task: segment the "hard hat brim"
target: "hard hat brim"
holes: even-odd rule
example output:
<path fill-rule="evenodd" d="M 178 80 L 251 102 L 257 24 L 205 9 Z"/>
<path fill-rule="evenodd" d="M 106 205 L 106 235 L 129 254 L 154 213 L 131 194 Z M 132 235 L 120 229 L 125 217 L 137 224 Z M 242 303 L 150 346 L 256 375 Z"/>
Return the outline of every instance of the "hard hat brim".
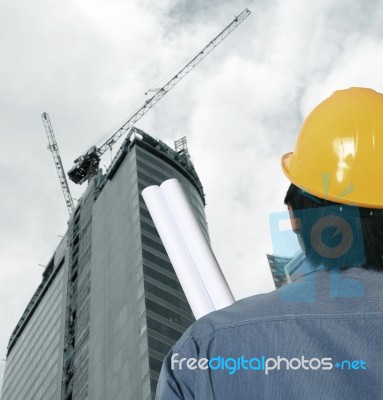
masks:
<path fill-rule="evenodd" d="M 329 194 L 324 195 L 323 192 L 313 189 L 312 187 L 302 186 L 301 179 L 295 176 L 290 173 L 290 164 L 294 156 L 294 152 L 290 152 L 283 155 L 281 159 L 281 164 L 282 170 L 286 177 L 295 185 L 304 191 L 319 198 L 331 201 L 336 203 L 366 208 L 377 209 L 383 209 L 383 205 L 371 204 L 361 202 L 357 201 L 350 201 L 350 199 L 340 197 Z"/>

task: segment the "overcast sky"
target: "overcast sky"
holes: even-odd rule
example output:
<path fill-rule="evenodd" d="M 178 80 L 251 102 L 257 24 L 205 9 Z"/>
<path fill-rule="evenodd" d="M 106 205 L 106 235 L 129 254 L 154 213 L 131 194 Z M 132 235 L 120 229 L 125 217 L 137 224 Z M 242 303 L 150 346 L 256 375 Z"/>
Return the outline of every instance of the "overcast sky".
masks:
<path fill-rule="evenodd" d="M 145 99 L 144 93 L 151 88 L 155 88 L 206 45 L 215 35 L 246 7 L 253 11 L 251 15 L 185 79 L 138 123 L 138 127 L 172 145 L 175 140 L 186 135 L 194 164 L 204 186 L 207 203 L 206 209 L 213 248 L 236 298 L 271 290 L 273 286 L 265 254 L 272 251 L 268 218 L 271 213 L 283 210 L 283 196 L 289 184 L 280 169 L 280 156 L 293 149 L 294 141 L 304 116 L 320 101 L 337 89 L 353 86 L 367 86 L 383 92 L 383 2 L 356 0 L 219 1 L 215 0 L 38 0 L 30 1 L 14 0 L 0 3 L 0 49 L 1 53 L 0 132 L 1 137 L 0 158 L 1 203 L 0 214 L 1 243 L 0 254 L 0 356 L 4 360 L 9 336 L 41 280 L 42 268 L 49 260 L 67 227 L 68 215 L 41 119 L 42 112 L 49 112 L 66 171 L 70 168 L 74 159 L 103 136 L 119 126 Z M 71 185 L 73 197 L 79 198 L 84 188 Z M 5 365 L 0 363 L 0 386 Z M 102 161 L 106 165 L 116 150 Z"/>

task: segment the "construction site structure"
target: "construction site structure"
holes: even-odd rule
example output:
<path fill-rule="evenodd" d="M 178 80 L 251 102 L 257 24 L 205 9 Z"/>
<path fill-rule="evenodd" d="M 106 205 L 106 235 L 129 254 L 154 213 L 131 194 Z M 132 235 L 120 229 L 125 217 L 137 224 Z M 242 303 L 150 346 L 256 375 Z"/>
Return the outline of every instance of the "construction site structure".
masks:
<path fill-rule="evenodd" d="M 69 219 L 67 232 L 44 270 L 41 282 L 17 324 L 9 340 L 1 400 L 38 399 L 85 400 L 108 399 L 154 400 L 159 375 L 164 357 L 185 331 L 195 320 L 185 295 L 141 195 L 142 190 L 149 185 L 160 185 L 164 180 L 175 178 L 182 184 L 205 237 L 209 239 L 204 207 L 205 201 L 204 191 L 196 170 L 189 164 L 189 155 L 164 143 L 141 130 L 133 128 L 125 139 L 107 171 L 100 171 L 87 187 Z"/>
<path fill-rule="evenodd" d="M 154 95 L 149 99 L 127 120 L 122 127 L 117 130 L 114 134 L 99 147 L 93 146 L 84 154 L 77 158 L 74 162 L 75 164 L 68 173 L 69 178 L 77 184 L 81 184 L 88 180 L 97 174 L 101 157 L 104 153 L 114 145 L 116 141 L 132 128 L 136 122 L 142 118 L 152 107 L 195 67 L 216 47 L 240 24 L 252 13 L 246 8 L 227 26 L 214 38 L 190 61 L 166 83 L 160 88 L 155 90 Z"/>
<path fill-rule="evenodd" d="M 50 118 L 48 114 L 44 112 L 42 115 L 42 118 L 49 143 L 48 148 L 51 151 L 54 161 L 59 178 L 60 183 L 64 196 L 69 214 L 73 213 L 74 205 L 66 177 L 61 159 L 57 142 L 54 133 Z"/>

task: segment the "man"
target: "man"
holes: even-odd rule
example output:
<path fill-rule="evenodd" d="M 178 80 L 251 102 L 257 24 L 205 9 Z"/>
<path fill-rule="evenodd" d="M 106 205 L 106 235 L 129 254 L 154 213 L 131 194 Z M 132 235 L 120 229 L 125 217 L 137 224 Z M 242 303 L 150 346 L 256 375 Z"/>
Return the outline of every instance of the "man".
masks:
<path fill-rule="evenodd" d="M 383 399 L 383 164 L 383 95 L 370 89 L 350 88 L 335 93 L 315 108 L 303 124 L 294 152 L 282 157 L 282 168 L 292 183 L 284 200 L 290 211 L 292 225 L 306 257 L 303 270 L 293 283 L 273 292 L 243 299 L 224 309 L 212 313 L 200 319 L 188 329 L 164 360 L 156 395 L 156 400 L 195 399 L 205 400 L 260 399 Z"/>

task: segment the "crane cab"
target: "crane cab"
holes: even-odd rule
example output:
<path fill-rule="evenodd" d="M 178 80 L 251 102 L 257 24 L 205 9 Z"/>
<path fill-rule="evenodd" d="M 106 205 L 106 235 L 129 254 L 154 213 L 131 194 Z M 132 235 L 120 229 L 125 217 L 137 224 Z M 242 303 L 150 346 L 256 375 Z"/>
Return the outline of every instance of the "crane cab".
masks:
<path fill-rule="evenodd" d="M 98 150 L 96 146 L 92 146 L 86 153 L 78 158 L 74 161 L 74 165 L 68 172 L 68 176 L 70 180 L 77 184 L 81 184 L 96 174 L 98 170 L 100 161 L 100 157 L 98 154 Z"/>

